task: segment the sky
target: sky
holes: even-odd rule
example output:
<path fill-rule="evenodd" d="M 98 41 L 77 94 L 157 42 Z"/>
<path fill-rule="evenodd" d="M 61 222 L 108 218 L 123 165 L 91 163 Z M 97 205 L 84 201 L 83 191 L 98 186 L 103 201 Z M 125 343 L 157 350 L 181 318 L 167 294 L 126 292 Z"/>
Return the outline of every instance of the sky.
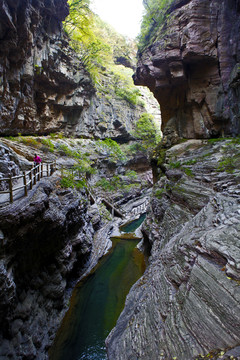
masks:
<path fill-rule="evenodd" d="M 97 14 L 101 17 L 101 19 L 113 26 L 117 32 L 131 38 L 135 38 L 139 34 L 140 30 L 140 26 L 143 10 L 142 0 L 91 0 L 90 8 Z"/>

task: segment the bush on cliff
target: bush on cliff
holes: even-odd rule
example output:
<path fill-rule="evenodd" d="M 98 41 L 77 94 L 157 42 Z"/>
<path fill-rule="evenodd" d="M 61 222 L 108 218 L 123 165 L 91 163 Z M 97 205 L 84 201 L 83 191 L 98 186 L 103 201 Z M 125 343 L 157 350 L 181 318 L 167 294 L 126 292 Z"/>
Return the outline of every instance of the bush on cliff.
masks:
<path fill-rule="evenodd" d="M 101 20 L 99 16 L 93 13 L 89 7 L 89 0 L 68 0 L 69 8 L 70 12 L 63 24 L 65 30 L 70 38 L 70 44 L 79 56 L 80 61 L 86 68 L 89 72 L 94 82 L 97 86 L 101 83 L 101 74 L 104 70 L 114 63 L 119 64 L 124 63 L 124 65 L 133 68 L 135 64 L 136 43 L 134 43 L 122 35 L 118 34 L 110 25 Z"/>
<path fill-rule="evenodd" d="M 142 140 L 142 147 L 148 150 L 152 150 L 157 144 L 160 140 L 160 128 L 159 130 L 153 120 L 153 116 L 152 115 L 144 112 L 136 123 L 135 127 L 135 131 L 133 133 L 134 137 L 138 139 Z"/>
<path fill-rule="evenodd" d="M 168 7 L 173 3 L 173 0 L 143 0 L 143 4 L 145 9 L 145 13 L 144 13 L 141 25 L 141 31 L 138 37 L 138 45 L 140 52 L 150 43 L 151 43 L 159 28 L 163 24 Z"/>

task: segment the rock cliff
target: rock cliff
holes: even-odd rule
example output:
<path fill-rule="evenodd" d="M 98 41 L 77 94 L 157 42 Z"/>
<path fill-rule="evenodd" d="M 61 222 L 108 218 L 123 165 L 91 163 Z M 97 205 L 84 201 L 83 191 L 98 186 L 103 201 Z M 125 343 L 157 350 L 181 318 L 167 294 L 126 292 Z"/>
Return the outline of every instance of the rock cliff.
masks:
<path fill-rule="evenodd" d="M 70 47 L 67 38 L 62 29 L 62 22 L 68 14 L 67 0 L 56 1 L 38 0 L 33 2 L 28 0 L 23 3 L 19 1 L 3 0 L 0 5 L 0 18 L 1 22 L 0 37 L 0 101 L 1 105 L 0 124 L 0 135 L 35 134 L 44 135 L 60 131 L 69 136 L 80 136 L 88 138 L 100 138 L 111 137 L 122 142 L 129 141 L 133 125 L 142 113 L 147 111 L 143 105 L 132 105 L 112 93 L 111 96 L 107 95 L 112 79 L 105 76 L 102 94 L 97 92 L 95 86 L 79 57 Z"/>
<path fill-rule="evenodd" d="M 161 123 L 160 109 L 156 100 L 150 92 L 145 92 L 146 89 L 141 89 L 141 92 L 139 96 L 139 102 L 136 104 L 132 104 L 118 96 L 115 93 L 111 88 L 112 77 L 106 74 L 104 77 L 105 84 L 102 92 L 98 92 L 92 96 L 89 107 L 86 107 L 77 121 L 73 130 L 73 134 L 78 137 L 103 139 L 109 137 L 120 143 L 126 143 L 134 139 L 132 134 L 134 130 L 134 125 L 143 113 L 152 113 L 156 122 Z"/>
<path fill-rule="evenodd" d="M 59 179 L 55 176 L 49 179 L 43 179 L 30 191 L 28 198 L 24 198 L 0 209 L 1 223 L 0 228 L 0 286 L 1 290 L 0 301 L 0 359 L 48 359 L 47 352 L 54 338 L 60 322 L 67 308 L 67 304 L 70 294 L 71 282 L 76 280 L 84 271 L 86 263 L 91 260 L 94 266 L 105 250 L 104 240 L 99 244 L 97 251 L 93 251 L 94 243 L 94 238 L 101 222 L 101 217 L 96 209 L 89 207 L 86 194 L 68 189 L 63 189 L 58 185 Z M 93 254 L 95 261 L 90 259 Z"/>
<path fill-rule="evenodd" d="M 239 108 L 239 76 L 240 49 L 239 45 L 240 7 L 240 0 L 173 0 L 165 14 L 164 19 L 152 43 L 139 54 L 138 66 L 134 76 L 135 84 L 148 86 L 160 104 L 161 108 L 163 127 L 168 123 L 175 129 L 182 138 L 207 138 L 213 136 L 227 134 L 235 135 L 240 133 Z"/>
<path fill-rule="evenodd" d="M 103 205 L 99 198 L 104 198 L 115 203 L 116 209 L 123 208 L 128 213 L 133 213 L 132 209 L 140 203 L 144 202 L 144 195 L 152 178 L 148 172 L 150 165 L 146 157 L 126 156 L 121 157 L 119 153 L 114 155 L 102 142 L 85 139 L 77 139 L 55 138 L 50 141 L 53 148 L 47 153 L 46 143 L 41 147 L 41 142 L 37 143 L 36 137 L 18 137 L 29 142 L 25 143 L 4 138 L 4 144 L 0 142 L 0 178 L 5 178 L 22 172 L 31 166 L 32 155 L 37 149 L 30 147 L 34 139 L 38 152 L 43 160 L 57 160 L 57 165 L 65 168 L 63 175 L 57 171 L 49 178 L 43 177 L 28 193 L 28 197 L 18 199 L 14 195 L 14 204 L 7 205 L 10 197 L 0 194 L 0 322 L 0 358 L 44 360 L 48 358 L 47 353 L 55 337 L 59 325 L 68 307 L 72 289 L 76 282 L 93 269 L 112 244 L 109 237 L 116 219 L 112 220 L 111 214 Z M 76 165 L 76 154 L 87 160 L 89 164 L 93 163 L 97 172 L 87 179 L 96 201 L 89 199 L 85 187 L 80 190 L 72 190 L 72 172 L 67 173 L 67 168 Z M 110 186 L 110 179 L 117 181 L 117 185 L 104 190 L 98 182 L 103 179 Z M 60 181 L 65 177 L 67 181 L 68 188 L 63 188 Z M 127 171 L 134 168 L 139 171 L 138 175 Z M 8 185 L 5 181 L 0 184 L 8 189 Z M 47 137 L 41 137 L 46 141 Z"/>
<path fill-rule="evenodd" d="M 1 29 L 0 76 L 1 82 L 0 86 L 1 106 L 0 135 L 31 134 L 35 133 L 44 134 L 64 130 L 73 125 L 84 108 L 89 105 L 91 96 L 94 91 L 89 75 L 79 61 L 75 53 L 69 48 L 67 39 L 62 36 L 62 22 L 68 14 L 67 0 L 61 0 L 60 2 L 39 0 L 32 2 L 11 1 L 3 0 L 0 9 Z"/>
<path fill-rule="evenodd" d="M 132 288 L 127 298 L 125 307 L 115 327 L 110 334 L 107 340 L 108 356 L 110 360 L 147 360 L 157 359 L 167 360 L 174 359 L 183 360 L 208 359 L 240 359 L 240 289 L 239 285 L 240 275 L 239 269 L 240 199 L 240 187 L 239 183 L 240 169 L 240 143 L 236 140 L 209 143 L 201 140 L 190 140 L 168 149 L 164 165 L 165 173 L 155 185 L 144 228 L 144 238 L 151 243 L 151 255 L 148 268 L 143 276 Z"/>

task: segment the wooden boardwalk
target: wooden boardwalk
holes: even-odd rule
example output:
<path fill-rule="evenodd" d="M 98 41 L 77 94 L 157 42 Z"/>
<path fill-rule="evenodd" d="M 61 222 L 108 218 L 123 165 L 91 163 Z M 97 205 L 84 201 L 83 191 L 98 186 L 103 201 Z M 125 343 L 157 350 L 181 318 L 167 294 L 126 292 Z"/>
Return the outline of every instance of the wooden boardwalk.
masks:
<path fill-rule="evenodd" d="M 132 209 L 132 213 L 135 215 L 145 212 L 149 203 L 149 200 L 146 199 L 145 201 Z"/>
<path fill-rule="evenodd" d="M 5 206 L 23 197 L 28 195 L 28 193 L 33 187 L 39 181 L 44 177 L 48 177 L 52 175 L 56 170 L 56 162 L 52 163 L 42 163 L 36 166 L 31 168 L 29 171 L 25 171 L 21 174 L 16 176 L 11 176 L 7 178 L 0 178 L 0 183 L 0 202 L 0 206 Z M 129 212 L 123 211 L 119 206 L 114 204 L 110 199 L 106 199 L 105 196 L 96 196 L 96 195 L 90 185 L 88 184 L 87 188 L 89 199 L 91 203 L 103 203 L 106 207 L 113 217 L 115 216 L 123 219 L 129 216 Z M 144 200 L 143 202 L 137 205 L 130 210 L 131 215 L 137 215 L 145 212 L 149 202 L 148 200 Z M 63 174 L 63 167 L 61 172 Z"/>
<path fill-rule="evenodd" d="M 4 206 L 9 204 L 20 198 L 28 195 L 28 191 L 31 190 L 36 183 L 42 179 L 40 178 L 51 176 L 56 169 L 56 162 L 52 163 L 42 163 L 36 166 L 31 168 L 29 171 L 25 171 L 21 174 L 16 176 L 12 176 L 5 178 L 0 179 L 0 195 L 0 206 Z"/>

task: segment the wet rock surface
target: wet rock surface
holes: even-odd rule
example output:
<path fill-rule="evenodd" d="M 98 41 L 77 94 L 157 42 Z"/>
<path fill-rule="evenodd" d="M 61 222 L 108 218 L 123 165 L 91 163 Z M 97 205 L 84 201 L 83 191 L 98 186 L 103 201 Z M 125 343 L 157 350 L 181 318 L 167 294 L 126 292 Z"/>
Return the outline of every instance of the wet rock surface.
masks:
<path fill-rule="evenodd" d="M 240 307 L 239 236 L 240 232 L 239 155 L 239 145 L 230 141 L 206 143 L 187 142 L 174 147 L 166 153 L 166 176 L 161 178 L 155 185 L 146 220 L 143 226 L 144 237 L 150 242 L 152 247 L 149 265 L 144 275 L 132 288 L 127 298 L 125 307 L 115 327 L 106 340 L 109 360 L 126 359 L 169 359 L 191 360 L 199 358 L 230 359 L 230 355 L 235 359 L 239 359 L 240 319 Z M 234 169 L 222 168 L 222 161 L 230 156 L 237 160 Z M 186 168 L 191 171 L 191 175 L 186 175 Z M 173 164 L 182 164 L 175 169 Z"/>
<path fill-rule="evenodd" d="M 238 95 L 239 79 L 239 42 L 238 31 L 240 19 L 239 12 L 239 1 L 220 0 L 191 0 L 189 1 L 173 1 L 165 15 L 164 19 L 151 43 L 139 55 L 138 66 L 134 77 L 135 85 L 147 85 L 154 94 L 161 106 L 163 128 L 169 122 L 180 136 L 187 138 L 207 138 L 223 132 L 227 134 L 238 134 L 240 130 L 239 119 L 239 99 Z"/>

